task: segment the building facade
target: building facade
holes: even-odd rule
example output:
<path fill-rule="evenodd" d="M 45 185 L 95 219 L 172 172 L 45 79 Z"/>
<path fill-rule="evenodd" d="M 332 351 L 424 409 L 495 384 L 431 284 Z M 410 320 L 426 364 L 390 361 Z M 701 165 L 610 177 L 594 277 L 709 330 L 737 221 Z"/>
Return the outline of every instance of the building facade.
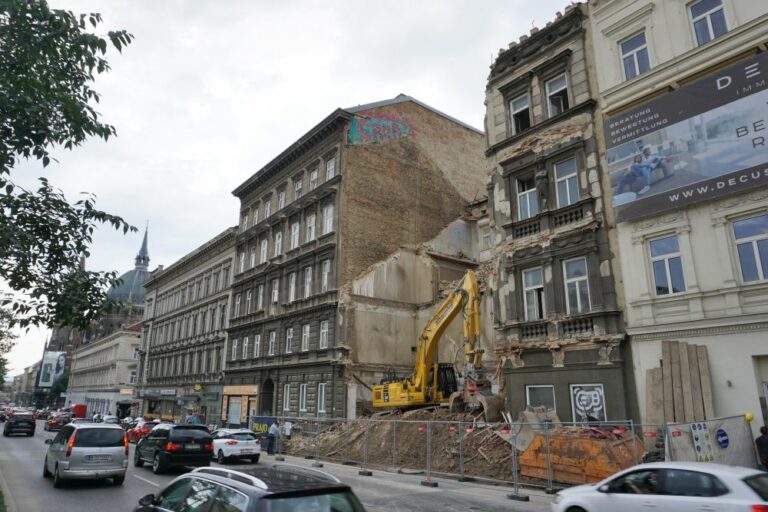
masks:
<path fill-rule="evenodd" d="M 245 422 L 250 414 L 333 416 L 355 415 L 357 395 L 349 392 L 360 381 L 370 383 L 381 377 L 387 358 L 368 338 L 348 335 L 353 331 L 342 298 L 354 279 L 372 265 L 389 257 L 403 244 L 417 244 L 430 239 L 462 214 L 465 203 L 484 195 L 481 133 L 403 94 L 392 100 L 335 111 L 234 191 L 241 203 L 239 232 L 237 236 L 229 341 L 226 354 L 226 382 L 222 419 L 233 424 Z M 396 340 L 410 347 L 414 340 Z"/>
<path fill-rule="evenodd" d="M 768 343 L 768 180 L 765 135 L 768 63 L 765 52 L 768 41 L 768 3 L 733 0 L 657 1 L 649 0 L 593 0 L 589 2 L 601 106 L 605 115 L 605 149 L 603 185 L 612 195 L 609 217 L 616 222 L 618 252 L 615 262 L 621 270 L 637 389 L 641 394 L 651 385 L 646 374 L 660 363 L 663 340 L 673 340 L 705 348 L 709 361 L 714 416 L 740 415 L 750 411 L 768 423 Z M 674 417 L 647 404 L 639 409 L 644 421 L 690 421 L 689 410 Z M 646 165 L 647 176 L 631 171 L 634 162 Z M 755 433 L 761 422 L 752 422 Z"/>
<path fill-rule="evenodd" d="M 603 172 L 598 153 L 596 86 L 590 56 L 586 5 L 571 5 L 552 22 L 502 49 L 492 66 L 486 89 L 487 159 L 492 175 L 488 193 L 494 237 L 495 270 L 491 285 L 494 301 L 497 354 L 505 361 L 507 407 L 514 415 L 527 407 L 554 409 L 562 421 L 584 421 L 588 419 L 627 419 L 632 408 L 627 389 L 629 367 L 624 353 L 624 332 L 617 298 L 604 191 L 600 180 Z"/>
<path fill-rule="evenodd" d="M 204 423 L 218 422 L 223 390 L 223 359 L 230 302 L 230 286 L 232 277 L 235 228 L 229 228 L 168 267 L 155 270 L 145 284 L 147 296 L 143 327 L 141 384 L 137 397 L 143 399 L 143 414 L 165 419 L 182 419 L 190 413 L 197 415 Z"/>

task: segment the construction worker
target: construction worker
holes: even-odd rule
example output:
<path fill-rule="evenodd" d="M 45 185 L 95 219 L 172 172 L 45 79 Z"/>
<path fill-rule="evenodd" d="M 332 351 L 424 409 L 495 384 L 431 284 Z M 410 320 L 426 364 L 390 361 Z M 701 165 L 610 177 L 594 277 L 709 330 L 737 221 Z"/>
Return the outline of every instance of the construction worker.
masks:
<path fill-rule="evenodd" d="M 761 434 L 755 441 L 761 466 L 763 470 L 768 470 L 768 429 L 766 426 L 762 426 L 760 429 Z"/>
<path fill-rule="evenodd" d="M 267 453 L 270 455 L 274 455 L 275 447 L 275 442 L 280 431 L 279 421 L 275 420 L 269 428 L 268 433 L 268 438 Z"/>

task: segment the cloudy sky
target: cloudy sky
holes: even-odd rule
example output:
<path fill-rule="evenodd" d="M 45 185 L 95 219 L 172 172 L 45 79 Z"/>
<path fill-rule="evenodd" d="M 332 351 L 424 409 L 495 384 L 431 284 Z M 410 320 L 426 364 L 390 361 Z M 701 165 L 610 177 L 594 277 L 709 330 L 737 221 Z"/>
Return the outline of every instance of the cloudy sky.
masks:
<path fill-rule="evenodd" d="M 475 127 L 483 128 L 484 92 L 488 69 L 499 49 L 550 20 L 570 2 L 566 0 L 398 0 L 375 2 L 344 0 L 218 0 L 49 0 L 50 6 L 80 12 L 101 12 L 105 22 L 98 32 L 123 28 L 135 35 L 135 40 L 122 54 L 112 51 L 109 55 L 112 71 L 99 77 L 95 88 L 103 94 L 99 109 L 105 121 L 117 127 L 118 137 L 106 143 L 94 140 L 74 150 L 55 152 L 59 161 L 44 172 L 40 165 L 24 164 L 15 171 L 15 179 L 27 186 L 44 173 L 73 200 L 81 190 L 97 194 L 98 206 L 142 228 L 148 220 L 151 267 L 169 264 L 237 221 L 238 205 L 231 191 L 337 107 L 347 107 L 408 94 Z M 103 227 L 96 235 L 90 269 L 129 271 L 140 245 L 142 233 L 123 236 Z M 11 375 L 40 359 L 47 331 L 34 330 L 23 334 L 10 356 Z"/>

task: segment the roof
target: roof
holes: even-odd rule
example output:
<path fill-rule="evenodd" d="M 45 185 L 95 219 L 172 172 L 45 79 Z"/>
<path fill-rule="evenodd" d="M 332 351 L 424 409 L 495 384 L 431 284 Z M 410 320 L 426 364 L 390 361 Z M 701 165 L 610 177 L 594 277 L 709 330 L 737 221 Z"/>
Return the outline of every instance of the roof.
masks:
<path fill-rule="evenodd" d="M 325 472 L 299 466 L 287 464 L 277 464 L 270 466 L 258 466 L 237 471 L 216 467 L 201 467 L 192 472 L 198 476 L 204 475 L 218 481 L 229 483 L 236 482 L 245 486 L 251 490 L 257 490 L 268 493 L 285 493 L 299 491 L 322 489 L 348 489 L 349 487 L 333 476 Z"/>
<path fill-rule="evenodd" d="M 121 282 L 119 285 L 111 287 L 106 294 L 108 298 L 128 304 L 142 305 L 145 301 L 145 293 L 144 284 L 150 274 L 148 270 L 148 266 L 150 260 L 148 252 L 148 227 L 145 231 L 141 247 L 138 254 L 135 259 L 135 268 L 123 274 L 119 278 Z"/>

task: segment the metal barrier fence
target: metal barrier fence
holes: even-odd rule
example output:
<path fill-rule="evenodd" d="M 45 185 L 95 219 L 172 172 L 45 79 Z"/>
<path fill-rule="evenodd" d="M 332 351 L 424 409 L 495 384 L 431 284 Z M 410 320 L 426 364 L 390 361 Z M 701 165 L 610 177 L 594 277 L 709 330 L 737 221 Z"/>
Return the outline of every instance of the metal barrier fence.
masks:
<path fill-rule="evenodd" d="M 358 466 L 362 475 L 370 475 L 372 471 L 382 470 L 423 475 L 423 485 L 436 486 L 433 476 L 448 476 L 464 481 L 473 479 L 509 485 L 514 489 L 509 498 L 525 498 L 519 493 L 520 486 L 537 487 L 552 493 L 559 487 L 598 481 L 616 472 L 644 461 L 664 459 L 665 425 L 639 425 L 632 422 L 566 423 L 484 423 L 438 420 L 357 418 L 346 419 L 279 417 L 281 425 L 291 422 L 290 439 L 283 434 L 280 439 L 280 450 L 287 454 L 314 460 L 318 467 L 325 461 Z"/>

